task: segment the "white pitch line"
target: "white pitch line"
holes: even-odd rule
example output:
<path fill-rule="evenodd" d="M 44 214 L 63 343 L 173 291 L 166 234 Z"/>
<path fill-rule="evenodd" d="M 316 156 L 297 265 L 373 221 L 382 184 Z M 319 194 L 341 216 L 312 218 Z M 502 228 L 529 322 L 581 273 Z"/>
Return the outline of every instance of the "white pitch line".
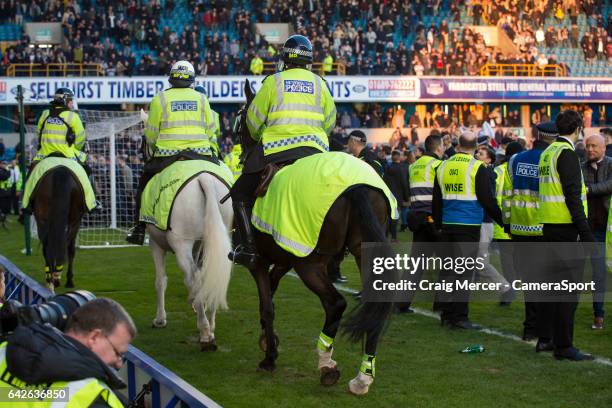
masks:
<path fill-rule="evenodd" d="M 536 343 L 534 342 L 525 342 L 520 336 L 505 333 L 494 329 L 484 327 L 477 331 L 491 335 L 507 339 L 524 344 L 530 345 L 535 347 Z M 415 314 L 439 320 L 441 319 L 438 314 L 428 310 L 412 307 L 411 308 Z M 342 284 L 333 283 L 334 287 L 339 291 L 352 295 L 359 292 Z M 594 361 L 595 362 L 603 365 L 612 367 L 612 360 L 605 357 L 596 357 Z M 295 272 L 291 271 L 288 275 L 298 279 L 300 278 Z"/>

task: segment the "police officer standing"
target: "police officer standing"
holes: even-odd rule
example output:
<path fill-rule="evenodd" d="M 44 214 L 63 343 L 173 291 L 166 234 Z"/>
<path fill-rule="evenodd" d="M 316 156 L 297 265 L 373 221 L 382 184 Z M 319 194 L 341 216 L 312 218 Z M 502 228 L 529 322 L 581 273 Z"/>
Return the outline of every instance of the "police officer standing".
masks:
<path fill-rule="evenodd" d="M 515 270 L 521 279 L 528 282 L 534 275 L 539 268 L 537 262 L 540 256 L 538 249 L 533 243 L 542 242 L 542 225 L 538 219 L 539 174 L 538 167 L 541 154 L 559 136 L 554 122 L 546 122 L 535 125 L 534 132 L 535 140 L 531 150 L 518 153 L 510 158 L 508 162 L 508 176 L 504 190 L 509 191 L 510 212 L 509 227 L 512 241 L 517 243 L 514 248 L 514 254 Z M 538 324 L 538 302 L 531 294 L 525 292 L 525 318 L 523 324 L 523 340 L 528 341 L 537 339 L 536 352 L 552 351 L 551 334 L 543 320 L 547 317 L 540 314 L 540 324 Z"/>
<path fill-rule="evenodd" d="M 136 328 L 130 316 L 120 304 L 108 298 L 97 298 L 76 309 L 70 318 L 64 334 L 49 324 L 34 323 L 30 325 L 18 326 L 8 340 L 0 345 L 0 387 L 17 390 L 36 391 L 48 390 L 57 392 L 55 400 L 52 396 L 35 406 L 55 406 L 102 407 L 121 408 L 125 403 L 121 395 L 116 393 L 116 389 L 125 388 L 125 384 L 115 370 L 119 370 L 123 364 L 123 359 L 130 343 L 136 335 Z M 66 394 L 62 396 L 58 391 L 65 390 Z M 15 406 L 21 405 L 15 400 Z"/>
<path fill-rule="evenodd" d="M 234 213 L 239 234 L 240 242 L 228 256 L 231 260 L 249 268 L 253 268 L 258 258 L 250 220 L 251 210 L 255 200 L 254 193 L 260 181 L 260 176 L 265 166 L 269 164 L 279 165 L 292 163 L 298 159 L 329 150 L 328 136 L 336 124 L 336 108 L 332 97 L 323 79 L 311 71 L 313 56 L 312 43 L 303 35 L 293 35 L 287 39 L 281 52 L 281 58 L 277 66 L 278 72 L 265 78 L 260 89 L 248 108 L 246 121 L 251 137 L 260 143 L 249 155 L 245 161 L 243 171 L 231 190 Z"/>
<path fill-rule="evenodd" d="M 567 110 L 557 115 L 555 122 L 560 136 L 541 155 L 539 163 L 539 185 L 538 218 L 543 225 L 543 238 L 545 242 L 574 243 L 579 239 L 583 242 L 595 242 L 587 220 L 587 211 L 586 190 L 578 156 L 573 147 L 581 135 L 584 127 L 581 116 L 573 110 Z M 577 307 L 578 294 L 564 294 L 565 301 L 544 302 L 539 305 L 551 327 L 554 356 L 558 359 L 566 359 L 574 361 L 592 360 L 593 356 L 581 352 L 573 346 L 574 315 Z M 567 254 L 567 246 L 561 246 L 561 250 L 555 251 L 556 247 L 551 247 L 550 261 L 546 263 L 545 269 L 548 275 L 558 281 L 565 279 L 575 280 L 581 278 L 584 267 L 584 258 Z"/>
<path fill-rule="evenodd" d="M 383 168 L 381 164 L 377 159 L 376 153 L 369 147 L 367 145 L 367 138 L 364 132 L 360 130 L 354 130 L 349 134 L 347 146 L 349 153 L 367 163 L 382 177 L 383 175 Z"/>
<path fill-rule="evenodd" d="M 438 241 L 438 233 L 432 217 L 432 200 L 437 167 L 442 163 L 441 159 L 445 153 L 442 138 L 439 134 L 430 134 L 425 141 L 425 153 L 409 166 L 409 180 L 410 202 L 408 217 L 408 227 L 413 233 L 413 244 L 411 250 L 411 257 L 420 257 L 423 253 L 426 257 L 433 256 L 435 249 L 432 244 Z M 407 313 L 411 304 L 413 294 L 409 294 L 409 301 L 397 304 L 398 313 Z M 422 278 L 423 268 L 415 272 L 410 279 L 417 282 Z"/>
<path fill-rule="evenodd" d="M 449 243 L 447 255 L 455 259 L 462 258 L 476 258 L 478 251 L 478 243 L 480 239 L 480 231 L 485 212 L 498 224 L 502 225 L 502 214 L 493 193 L 490 176 L 482 162 L 473 157 L 477 147 L 477 136 L 469 130 L 460 135 L 456 154 L 439 165 L 434 183 L 432 210 L 433 219 L 437 227 L 442 229 L 441 241 Z M 451 294 L 441 293 L 441 325 L 456 329 L 479 329 L 480 326 L 471 322 L 468 317 L 469 290 L 459 290 L 455 288 Z M 448 283 L 458 280 L 472 282 L 475 270 L 466 267 L 462 274 L 445 270 L 441 274 Z M 467 247 L 465 243 L 475 243 Z"/>
<path fill-rule="evenodd" d="M 141 196 L 146 185 L 151 178 L 173 163 L 178 160 L 208 160 L 218 164 L 217 158 L 213 154 L 210 141 L 214 138 L 215 127 L 213 113 L 205 94 L 192 89 L 195 79 L 195 71 L 191 63 L 187 61 L 179 61 L 172 66 L 169 78 L 169 82 L 172 87 L 158 93 L 151 102 L 145 131 L 146 143 L 149 148 L 153 150 L 153 157 L 145 165 L 139 183 L 136 197 L 135 220 L 135 225 L 126 238 L 128 242 L 137 245 L 143 245 L 146 224 L 139 222 L 139 215 Z"/>

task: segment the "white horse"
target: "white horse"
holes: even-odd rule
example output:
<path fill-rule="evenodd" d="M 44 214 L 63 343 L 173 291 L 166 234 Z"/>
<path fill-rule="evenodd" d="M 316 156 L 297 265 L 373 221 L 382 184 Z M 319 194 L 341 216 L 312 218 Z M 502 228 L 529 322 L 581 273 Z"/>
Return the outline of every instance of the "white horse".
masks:
<path fill-rule="evenodd" d="M 163 231 L 150 224 L 146 225 L 150 238 L 150 246 L 156 270 L 157 312 L 152 327 L 164 328 L 167 324 L 165 306 L 165 292 L 167 285 L 167 277 L 165 269 L 165 255 L 169 250 L 176 254 L 178 264 L 185 276 L 184 282 L 189 291 L 189 301 L 197 314 L 197 326 L 199 330 L 199 340 L 202 351 L 213 351 L 217 348 L 214 334 L 216 310 L 227 308 L 226 297 L 232 266 L 227 256 L 231 251 L 230 231 L 232 227 L 233 215 L 231 198 L 223 204 L 219 202 L 228 192 L 228 188 L 212 174 L 203 173 L 186 183 L 176 198 L 170 216 L 168 231 Z"/>

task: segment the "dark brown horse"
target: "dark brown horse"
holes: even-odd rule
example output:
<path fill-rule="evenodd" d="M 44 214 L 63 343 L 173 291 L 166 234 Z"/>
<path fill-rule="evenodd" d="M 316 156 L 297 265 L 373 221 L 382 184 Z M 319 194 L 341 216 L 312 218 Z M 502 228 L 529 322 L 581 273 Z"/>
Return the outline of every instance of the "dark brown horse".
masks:
<path fill-rule="evenodd" d="M 319 341 L 319 364 L 321 384 L 332 385 L 336 383 L 340 374 L 335 361 L 331 359 L 333 341 L 340 327 L 340 321 L 347 304 L 344 298 L 335 288 L 327 275 L 327 266 L 331 259 L 347 247 L 361 268 L 361 243 L 366 242 L 386 242 L 384 226 L 388 222 L 389 206 L 383 193 L 376 189 L 361 185 L 349 189 L 340 196 L 331 207 L 324 221 L 316 248 L 308 257 L 297 257 L 287 252 L 277 245 L 271 236 L 256 230 L 255 235 L 256 243 L 261 259 L 251 273 L 257 284 L 260 303 L 260 320 L 263 333 L 260 339 L 260 345 L 266 356 L 259 364 L 259 370 L 273 371 L 278 354 L 278 338 L 273 329 L 274 313 L 273 296 L 282 277 L 293 267 L 307 287 L 318 296 L 325 310 L 325 321 Z M 391 303 L 376 303 L 364 302 L 354 308 L 343 324 L 343 331 L 353 341 L 365 340 L 365 354 L 369 356 L 362 364 L 362 370 L 349 384 L 349 390 L 355 394 L 365 394 L 373 380 L 373 360 L 379 338 L 384 328 L 392 307 Z M 248 105 L 240 112 L 237 130 L 245 153 L 256 144 L 248 133 L 245 120 L 248 107 L 254 96 L 247 80 L 245 90 Z"/>
<path fill-rule="evenodd" d="M 67 261 L 68 265 L 66 287 L 70 288 L 74 287 L 73 276 L 73 262 L 76 250 L 76 237 L 80 227 L 81 220 L 86 211 L 86 206 L 82 189 L 70 170 L 62 166 L 58 166 L 46 173 L 40 180 L 32 196 L 31 205 L 36 222 L 39 240 L 42 244 L 47 285 L 51 291 L 60 285 L 61 274 Z"/>

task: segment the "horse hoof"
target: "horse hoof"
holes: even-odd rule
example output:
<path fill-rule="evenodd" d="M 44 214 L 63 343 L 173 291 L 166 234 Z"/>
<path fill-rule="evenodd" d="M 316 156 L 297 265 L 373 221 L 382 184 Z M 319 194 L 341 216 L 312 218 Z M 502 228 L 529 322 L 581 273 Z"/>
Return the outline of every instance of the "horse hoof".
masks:
<path fill-rule="evenodd" d="M 75 287 L 73 281 L 67 281 L 65 285 L 65 288 L 73 288 Z"/>
<path fill-rule="evenodd" d="M 154 319 L 152 324 L 152 328 L 165 328 L 167 325 L 167 320 L 163 319 L 164 320 L 160 320 Z"/>
<path fill-rule="evenodd" d="M 320 370 L 320 381 L 321 385 L 326 386 L 331 386 L 336 384 L 340 377 L 340 371 L 335 367 L 322 367 Z"/>
<path fill-rule="evenodd" d="M 261 334 L 260 338 L 259 339 L 259 345 L 260 349 L 263 353 L 267 351 L 267 339 L 265 335 L 266 334 Z M 275 347 L 278 348 L 280 341 L 278 336 L 275 332 L 274 335 Z"/>
<path fill-rule="evenodd" d="M 203 352 L 213 352 L 218 350 L 218 346 L 216 345 L 216 341 L 217 340 L 213 339 L 207 342 L 203 341 L 200 341 L 200 350 Z"/>
<path fill-rule="evenodd" d="M 259 363 L 257 371 L 262 372 L 272 372 L 274 371 L 276 367 L 274 362 L 269 362 L 266 358 Z"/>
<path fill-rule="evenodd" d="M 373 383 L 373 377 L 367 375 L 360 372 L 357 377 L 356 377 L 349 382 L 349 392 L 354 395 L 364 395 L 368 393 L 370 385 Z"/>

